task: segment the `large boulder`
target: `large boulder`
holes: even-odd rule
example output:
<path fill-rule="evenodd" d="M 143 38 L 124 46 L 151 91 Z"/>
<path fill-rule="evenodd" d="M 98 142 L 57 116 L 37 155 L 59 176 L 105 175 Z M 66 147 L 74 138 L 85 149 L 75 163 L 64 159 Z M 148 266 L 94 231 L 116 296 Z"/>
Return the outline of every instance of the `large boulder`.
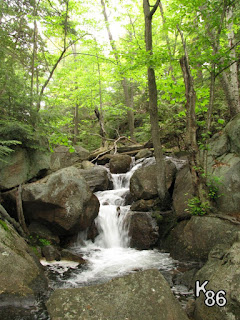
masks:
<path fill-rule="evenodd" d="M 71 166 L 76 163 L 82 161 L 87 160 L 90 154 L 89 151 L 80 146 L 75 146 L 75 152 L 70 152 L 68 147 L 64 146 L 59 146 L 54 149 L 54 151 L 51 156 L 51 163 L 50 167 L 51 171 L 56 171 L 63 168 Z"/>
<path fill-rule="evenodd" d="M 130 182 L 130 191 L 133 196 L 135 200 L 142 199 L 148 200 L 157 197 L 158 193 L 157 192 L 156 166 L 155 164 L 154 164 L 139 168 L 141 169 L 136 170 L 132 176 Z M 171 187 L 175 177 L 176 171 L 176 166 L 170 161 L 166 161 L 166 181 L 168 190 Z"/>
<path fill-rule="evenodd" d="M 21 307 L 26 307 L 33 306 L 40 294 L 43 294 L 47 288 L 48 284 L 41 265 L 23 238 L 18 235 L 11 225 L 1 220 L 0 221 L 0 299 L 0 308 L 4 313 L 4 309 L 10 306 Z"/>
<path fill-rule="evenodd" d="M 199 298 L 196 299 L 194 319 L 202 319 L 227 320 L 231 319 L 236 320 L 240 320 L 240 232 L 237 239 L 230 248 L 226 246 L 220 245 L 216 246 L 210 253 L 208 262 L 196 273 L 195 280 L 199 280 L 201 285 L 206 280 L 210 281 L 206 286 L 206 290 L 212 290 L 216 293 L 221 290 L 225 290 L 226 294 L 225 298 L 228 300 L 224 308 L 217 305 L 210 307 L 206 306 L 204 302 L 206 297 L 201 293 Z"/>
<path fill-rule="evenodd" d="M 47 309 L 52 320 L 62 319 L 71 320 L 83 319 L 88 320 L 97 320 L 101 319 L 108 320 L 121 320 L 126 319 L 137 320 L 141 319 L 148 320 L 188 320 L 188 318 L 178 302 L 173 295 L 167 282 L 158 270 L 148 270 L 112 280 L 107 283 L 88 287 L 64 289 L 57 289 L 51 296 L 47 303 Z"/>
<path fill-rule="evenodd" d="M 60 235 L 70 235 L 87 229 L 96 217 L 99 209 L 99 202 L 96 196 L 92 193 L 85 180 L 78 169 L 74 167 L 69 167 L 60 170 L 34 183 L 23 186 L 22 196 L 24 212 L 28 221 L 43 221 L 51 230 L 55 230 Z"/>
<path fill-rule="evenodd" d="M 129 155 L 125 155 L 115 154 L 117 155 L 113 155 L 110 160 L 110 172 L 113 173 L 125 173 L 128 171 L 129 171 L 132 161 L 131 157 Z"/>
<path fill-rule="evenodd" d="M 45 172 L 49 169 L 50 165 L 50 152 L 45 152 L 37 150 L 29 150 L 18 147 L 16 150 L 4 158 L 5 162 L 0 162 L 0 190 L 10 189 L 28 181 L 34 178 L 45 174 Z"/>
<path fill-rule="evenodd" d="M 239 114 L 235 116 L 233 120 L 228 123 L 224 129 L 224 131 L 227 135 L 230 147 L 230 151 L 239 155 L 240 157 L 240 114 Z"/>
<path fill-rule="evenodd" d="M 216 181 L 215 184 L 218 189 L 218 194 L 219 196 L 216 200 L 218 211 L 231 215 L 237 215 L 240 219 L 240 195 L 239 191 L 240 187 L 240 157 L 233 153 L 229 153 L 221 156 L 211 162 L 211 166 L 209 166 L 209 173 L 214 177 L 218 177 L 219 178 L 219 182 Z M 213 183 L 214 179 L 213 177 Z"/>
<path fill-rule="evenodd" d="M 90 169 L 80 170 L 81 175 L 84 177 L 88 184 L 90 188 L 93 192 L 107 190 L 110 186 L 111 182 L 109 177 L 107 169 L 104 167 L 99 166 L 96 166 Z"/>
<path fill-rule="evenodd" d="M 130 211 L 127 216 L 126 220 L 126 224 L 128 225 L 129 234 L 130 238 L 130 247 L 136 248 L 139 249 L 148 249 L 152 247 L 157 241 L 159 237 L 158 232 L 158 227 L 156 221 L 152 218 L 151 213 L 145 212 L 136 212 Z"/>
<path fill-rule="evenodd" d="M 182 221 L 173 228 L 167 238 L 163 243 L 164 248 L 176 259 L 185 260 L 206 261 L 208 257 L 208 255 L 212 248 L 218 244 L 231 244 L 234 240 L 236 234 L 240 229 L 240 225 L 232 223 L 231 221 L 223 220 L 224 216 L 194 216 L 188 221 Z"/>

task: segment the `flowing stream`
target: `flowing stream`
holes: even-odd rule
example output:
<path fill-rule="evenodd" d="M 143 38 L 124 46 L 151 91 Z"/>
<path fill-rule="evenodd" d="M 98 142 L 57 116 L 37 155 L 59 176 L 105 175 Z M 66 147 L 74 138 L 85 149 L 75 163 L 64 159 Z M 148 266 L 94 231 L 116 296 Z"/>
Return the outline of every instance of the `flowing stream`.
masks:
<path fill-rule="evenodd" d="M 178 262 L 172 259 L 168 253 L 162 252 L 156 249 L 150 250 L 137 250 L 129 247 L 130 239 L 128 233 L 128 227 L 124 221 L 130 209 L 130 205 L 126 205 L 126 196 L 129 195 L 129 189 L 130 179 L 135 170 L 142 166 L 151 164 L 154 160 L 153 157 L 145 160 L 141 160 L 133 164 L 132 169 L 125 174 L 111 174 L 111 178 L 113 183 L 113 189 L 111 190 L 97 192 L 95 193 L 100 202 L 100 209 L 99 214 L 95 221 L 99 233 L 93 242 L 90 240 L 86 240 L 86 232 L 79 234 L 78 240 L 71 249 L 76 253 L 81 254 L 87 261 L 87 265 L 79 269 L 76 262 L 63 262 L 63 261 L 47 264 L 52 273 L 56 275 L 53 287 L 77 287 L 101 283 L 116 277 L 141 270 L 156 268 L 162 272 L 166 278 L 175 271 L 178 266 Z M 184 287 L 172 286 L 173 291 L 177 295 L 188 295 L 189 293 Z"/>

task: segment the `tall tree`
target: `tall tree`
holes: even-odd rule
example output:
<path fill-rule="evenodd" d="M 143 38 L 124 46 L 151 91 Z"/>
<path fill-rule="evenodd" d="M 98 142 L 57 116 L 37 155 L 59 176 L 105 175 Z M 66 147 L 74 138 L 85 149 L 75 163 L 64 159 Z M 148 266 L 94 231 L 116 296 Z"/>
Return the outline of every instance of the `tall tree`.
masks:
<path fill-rule="evenodd" d="M 154 149 L 154 153 L 156 161 L 156 169 L 157 183 L 158 195 L 164 207 L 167 203 L 168 197 L 169 197 L 166 185 L 165 164 L 162 148 L 160 140 L 160 136 L 158 118 L 158 110 L 157 89 L 155 76 L 155 72 L 153 66 L 149 62 L 148 69 L 148 82 L 149 104 L 149 109 L 151 126 L 151 130 Z M 153 6 L 150 6 L 149 0 L 143 0 L 143 6 L 145 21 L 145 44 L 147 53 L 151 56 L 153 55 L 152 34 L 152 19 L 154 14 L 159 6 L 160 0 L 157 0 Z"/>
<path fill-rule="evenodd" d="M 133 108 L 133 99 L 132 94 L 133 96 L 131 81 L 127 80 L 125 76 L 121 81 L 124 93 L 125 101 L 126 105 L 128 109 L 127 112 L 130 135 L 131 139 L 134 140 L 134 112 L 132 108 Z M 103 9 L 103 14 L 108 34 L 110 44 L 112 48 L 116 61 L 120 66 L 120 59 L 118 54 L 116 45 L 114 40 L 112 34 L 109 24 L 108 18 L 106 10 L 106 5 L 104 0 L 101 0 L 101 4 Z"/>

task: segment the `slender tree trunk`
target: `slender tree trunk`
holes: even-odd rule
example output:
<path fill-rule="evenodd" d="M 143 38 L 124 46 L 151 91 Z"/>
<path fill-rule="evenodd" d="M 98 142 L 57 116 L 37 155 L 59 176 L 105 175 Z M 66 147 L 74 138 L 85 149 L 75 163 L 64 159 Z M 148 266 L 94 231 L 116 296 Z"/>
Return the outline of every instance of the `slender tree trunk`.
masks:
<path fill-rule="evenodd" d="M 166 182 L 165 167 L 165 163 L 160 140 L 160 133 L 158 121 L 157 91 L 155 76 L 155 71 L 150 65 L 148 68 L 148 81 L 149 103 L 149 108 L 151 127 L 151 131 L 156 162 L 156 170 L 157 184 L 158 194 L 161 201 L 165 204 L 169 196 L 167 191 Z M 159 0 L 155 4 L 150 12 L 150 6 L 148 0 L 143 0 L 143 7 L 145 19 L 145 39 L 146 51 L 152 55 L 152 18 L 159 4 Z"/>
<path fill-rule="evenodd" d="M 74 115 L 73 119 L 74 125 L 74 129 L 73 144 L 76 145 L 77 143 L 79 133 L 79 129 L 78 127 L 79 123 L 79 119 L 78 115 L 79 111 L 79 106 L 77 102 L 76 102 L 74 110 Z M 76 44 L 74 44 L 72 48 L 74 57 L 74 59 L 75 65 L 77 61 L 76 56 Z M 75 89 L 76 91 L 77 89 L 77 83 Z"/>
<path fill-rule="evenodd" d="M 231 64 L 230 68 L 229 81 L 229 85 L 227 85 L 227 79 L 226 73 L 223 77 L 226 87 L 226 88 L 229 92 L 228 94 L 231 102 L 230 105 L 230 112 L 232 116 L 233 116 L 240 112 L 239 86 L 238 79 L 238 73 L 237 62 L 236 62 L 232 64 Z M 232 61 L 236 60 L 236 53 L 234 45 L 235 45 L 235 39 L 233 27 L 233 8 L 231 4 L 227 9 L 226 14 L 228 33 L 228 40 L 230 51 L 230 57 Z"/>
<path fill-rule="evenodd" d="M 127 113 L 128 119 L 128 123 L 130 134 L 131 139 L 134 140 L 134 128 L 135 130 L 134 123 L 134 112 L 132 108 L 131 101 L 129 97 L 129 85 L 131 88 L 131 81 L 128 85 L 128 80 L 124 77 L 122 81 L 121 81 L 124 92 L 124 96 L 126 105 L 128 109 Z M 101 0 L 101 4 L 103 9 L 103 14 L 107 31 L 110 44 L 112 48 L 115 59 L 118 64 L 120 64 L 120 61 L 116 46 L 109 25 L 108 17 L 107 15 L 105 1 Z"/>
<path fill-rule="evenodd" d="M 98 76 L 99 78 L 99 88 L 100 106 L 100 112 L 96 107 L 95 110 L 96 115 L 99 114 L 98 121 L 99 119 L 100 129 L 100 133 L 102 137 L 102 145 L 103 147 L 107 147 L 108 145 L 107 138 L 107 134 L 105 128 L 104 118 L 103 111 L 103 107 L 102 90 L 101 73 L 100 65 L 99 60 L 98 54 L 97 56 Z"/>
<path fill-rule="evenodd" d="M 16 203 L 18 218 L 19 223 L 21 226 L 24 233 L 28 235 L 29 233 L 28 229 L 25 222 L 25 219 L 23 211 L 22 202 L 22 187 L 23 186 L 19 185 L 18 190 L 16 196 Z"/>

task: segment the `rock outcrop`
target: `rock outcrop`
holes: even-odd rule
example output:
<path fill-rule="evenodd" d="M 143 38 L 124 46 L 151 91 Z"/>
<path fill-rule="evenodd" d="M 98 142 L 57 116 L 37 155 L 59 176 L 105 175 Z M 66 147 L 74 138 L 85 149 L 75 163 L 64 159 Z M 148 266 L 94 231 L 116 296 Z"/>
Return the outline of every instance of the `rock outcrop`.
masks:
<path fill-rule="evenodd" d="M 51 163 L 50 167 L 51 171 L 56 171 L 73 165 L 74 164 L 88 159 L 89 155 L 89 151 L 80 146 L 75 146 L 75 152 L 69 152 L 69 148 L 65 146 L 59 146 L 54 149 L 54 151 L 51 156 Z"/>
<path fill-rule="evenodd" d="M 6 157 L 4 158 L 5 162 L 0 162 L 0 190 L 5 190 L 10 189 L 28 181 L 34 178 L 45 174 L 50 166 L 50 152 L 46 152 L 35 150 L 29 150 L 18 147 L 15 151 Z"/>
<path fill-rule="evenodd" d="M 38 260 L 25 241 L 16 232 L 11 225 L 1 220 L 0 221 L 0 272 L 1 276 L 0 287 L 0 309 L 8 306 L 23 307 L 33 306 L 40 294 L 43 294 L 47 288 L 48 283 L 43 271 L 43 269 Z"/>
<path fill-rule="evenodd" d="M 225 244 L 229 245 L 233 242 L 237 232 L 240 230 L 240 225 L 231 223 L 231 221 L 223 220 L 221 216 L 195 216 L 187 221 L 182 221 L 179 223 L 172 229 L 167 238 L 163 243 L 163 245 L 167 251 L 169 251 L 174 258 L 182 260 L 192 260 L 205 262 L 207 260 L 209 252 L 218 244 Z"/>
<path fill-rule="evenodd" d="M 71 320 L 85 319 L 86 320 L 98 320 L 102 319 L 107 320 L 121 320 L 126 319 L 137 320 L 141 319 L 148 320 L 188 320 L 188 318 L 178 302 L 173 295 L 167 282 L 158 270 L 147 270 L 116 279 L 104 284 L 80 288 L 64 289 L 57 289 L 50 298 L 47 303 L 47 309 L 52 320 L 62 319 Z"/>
<path fill-rule="evenodd" d="M 208 307 L 204 304 L 205 296 L 201 293 L 199 298 L 196 299 L 196 305 L 194 315 L 194 319 L 203 319 L 226 320 L 232 319 L 236 320 L 240 319 L 240 231 L 238 237 L 232 246 L 220 245 L 216 246 L 210 253 L 208 262 L 197 273 L 194 280 L 199 280 L 201 284 L 206 280 L 210 282 L 206 285 L 206 290 L 212 290 L 216 293 L 220 290 L 225 290 L 227 302 L 223 308 L 216 305 L 212 307 Z"/>

